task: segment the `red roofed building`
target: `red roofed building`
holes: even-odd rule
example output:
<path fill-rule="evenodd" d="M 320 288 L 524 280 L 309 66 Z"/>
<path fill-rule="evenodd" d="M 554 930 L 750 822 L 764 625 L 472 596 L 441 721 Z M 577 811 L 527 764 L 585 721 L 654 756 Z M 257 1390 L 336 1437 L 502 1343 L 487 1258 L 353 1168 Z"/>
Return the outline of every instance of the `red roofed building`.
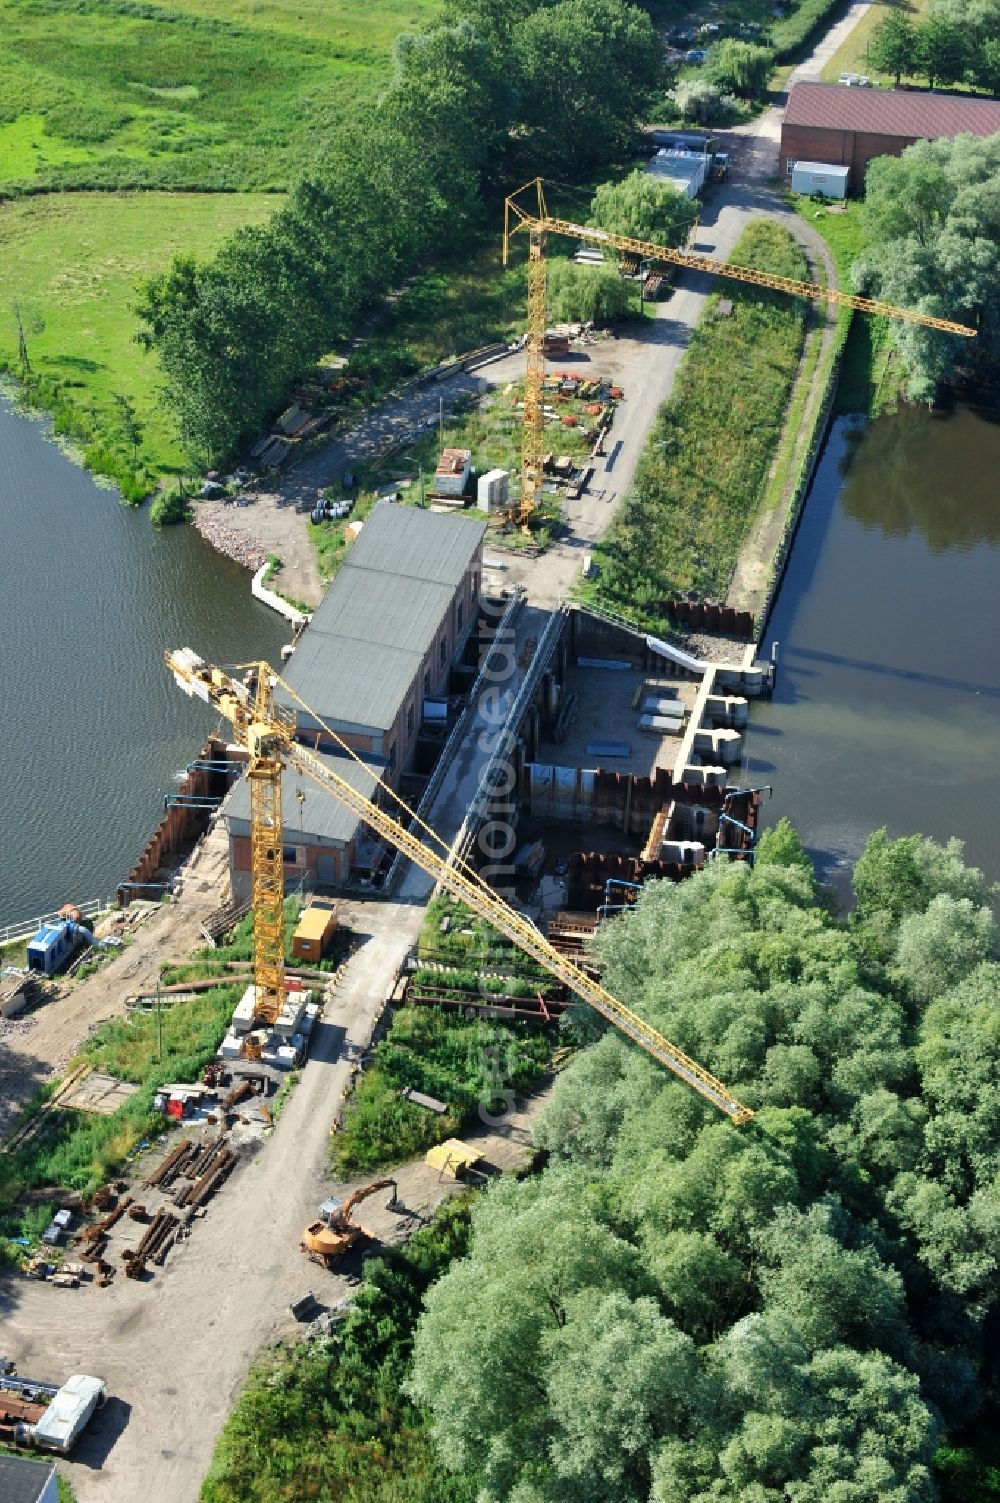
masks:
<path fill-rule="evenodd" d="M 788 180 L 796 160 L 849 167 L 848 189 L 861 191 L 868 163 L 877 156 L 898 156 L 917 140 L 947 138 L 968 134 L 984 137 L 1000 133 L 1000 101 L 925 92 L 850 87 L 836 84 L 796 83 L 791 89 L 782 124 L 780 150 L 780 172 Z"/>

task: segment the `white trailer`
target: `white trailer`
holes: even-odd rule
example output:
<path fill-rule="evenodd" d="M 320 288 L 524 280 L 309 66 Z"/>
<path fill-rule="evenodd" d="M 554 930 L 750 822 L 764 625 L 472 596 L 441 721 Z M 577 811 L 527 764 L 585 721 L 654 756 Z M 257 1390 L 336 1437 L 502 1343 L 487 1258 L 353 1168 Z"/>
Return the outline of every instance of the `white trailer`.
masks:
<path fill-rule="evenodd" d="M 804 161 L 797 161 L 792 165 L 791 176 L 792 192 L 808 195 L 819 193 L 827 197 L 842 199 L 846 198 L 849 168 L 844 166 Z"/>

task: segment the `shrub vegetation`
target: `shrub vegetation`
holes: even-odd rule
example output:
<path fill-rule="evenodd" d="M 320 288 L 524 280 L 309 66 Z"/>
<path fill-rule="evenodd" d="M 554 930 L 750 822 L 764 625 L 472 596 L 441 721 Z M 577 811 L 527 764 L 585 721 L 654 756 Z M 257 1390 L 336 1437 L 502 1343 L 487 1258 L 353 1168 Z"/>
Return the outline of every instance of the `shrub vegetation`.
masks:
<path fill-rule="evenodd" d="M 739 551 L 753 521 L 780 433 L 803 345 L 805 305 L 788 297 L 735 283 L 724 286 L 710 301 L 677 378 L 674 391 L 661 410 L 637 470 L 634 486 L 604 541 L 594 551 L 600 574 L 588 593 L 617 612 L 654 625 L 664 619 L 659 603 L 680 592 L 723 598 Z M 806 276 L 805 258 L 787 231 L 772 222 L 757 221 L 743 233 L 731 260 L 800 279 Z M 731 301 L 732 313 L 720 317 L 720 299 Z"/>
<path fill-rule="evenodd" d="M 332 1157 L 337 1173 L 346 1177 L 416 1156 L 475 1120 L 481 1105 L 489 1114 L 498 1111 L 498 1091 L 523 1092 L 539 1079 L 550 1053 L 546 1037 L 520 1024 L 493 1023 L 421 1006 L 397 1010 L 386 1038 L 375 1047 L 373 1063 L 362 1073 L 345 1109 L 341 1131 L 333 1138 Z M 443 1116 L 401 1098 L 404 1088 L 416 1089 L 448 1104 L 448 1111 Z"/>
<path fill-rule="evenodd" d="M 921 1503 L 997 1496 L 994 1326 L 1000 1271 L 996 1242 L 1000 1049 L 995 1002 L 1000 970 L 992 890 L 961 859 L 961 845 L 874 835 L 855 871 L 856 910 L 847 921 L 834 915 L 793 832 L 786 824 L 760 838 L 756 867 L 715 865 L 683 884 L 648 883 L 630 917 L 606 925 L 600 942 L 608 987 L 730 1086 L 757 1114 L 741 1130 L 612 1031 L 561 1074 L 536 1136 L 552 1157 L 539 1177 L 494 1185 L 474 1207 L 470 1250 L 427 1292 L 407 1392 L 429 1414 L 440 1460 L 461 1479 L 477 1476 L 480 1500 L 729 1503 L 843 1499 L 855 1503 Z"/>
<path fill-rule="evenodd" d="M 430 1443 L 424 1417 L 402 1390 L 423 1294 L 467 1245 L 469 1211 L 466 1198 L 447 1200 L 429 1225 L 415 1233 L 405 1246 L 366 1263 L 363 1283 L 346 1318 L 328 1339 L 279 1347 L 258 1361 L 226 1426 L 201 1493 L 201 1503 L 287 1503 L 310 1499 L 364 1500 L 375 1503 L 475 1503 L 474 1485 L 443 1472 Z"/>

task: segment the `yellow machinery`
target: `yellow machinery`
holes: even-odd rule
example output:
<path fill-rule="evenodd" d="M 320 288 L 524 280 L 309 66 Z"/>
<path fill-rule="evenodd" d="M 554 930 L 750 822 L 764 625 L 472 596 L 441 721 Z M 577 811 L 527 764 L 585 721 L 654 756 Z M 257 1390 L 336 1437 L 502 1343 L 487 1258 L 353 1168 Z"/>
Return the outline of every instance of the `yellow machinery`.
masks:
<path fill-rule="evenodd" d="M 542 498 L 544 445 L 543 426 L 544 343 L 546 324 L 546 282 L 545 235 L 558 233 L 600 247 L 616 250 L 639 261 L 654 261 L 676 265 L 817 301 L 824 301 L 874 315 L 887 316 L 956 335 L 975 338 L 976 330 L 964 325 L 823 286 L 734 265 L 698 253 L 672 248 L 555 218 L 548 214 L 542 178 L 536 178 L 505 200 L 503 263 L 508 263 L 511 236 L 522 228 L 529 236 L 527 354 L 520 496 L 513 509 L 514 520 L 524 525 Z M 534 191 L 530 209 L 521 200 Z"/>
<path fill-rule="evenodd" d="M 252 802 L 254 960 L 257 1006 L 253 1026 L 266 1026 L 276 1018 L 284 998 L 283 952 L 276 941 L 282 930 L 281 768 L 284 762 L 314 780 L 392 846 L 396 848 L 634 1042 L 739 1125 L 754 1115 L 718 1080 L 556 950 L 532 923 L 504 902 L 469 867 L 449 861 L 446 843 L 411 812 L 393 791 L 381 783 L 375 791 L 395 800 L 412 825 L 408 829 L 382 807 L 366 798 L 295 739 L 292 716 L 274 705 L 273 690 L 277 684 L 356 761 L 361 761 L 264 661 L 251 666 L 253 691 L 187 649 L 166 653 L 167 664 L 182 690 L 217 708 L 232 726 L 236 741 L 248 749 L 251 786 L 268 783 L 267 795 Z"/>
<path fill-rule="evenodd" d="M 343 1203 L 328 1201 L 319 1207 L 317 1220 L 306 1227 L 299 1247 L 313 1260 L 330 1269 L 354 1247 L 362 1241 L 371 1240 L 371 1234 L 351 1221 L 351 1215 L 356 1205 L 382 1189 L 391 1189 L 392 1194 L 387 1204 L 391 1209 L 396 1200 L 397 1184 L 393 1179 L 380 1179 L 355 1191 Z"/>

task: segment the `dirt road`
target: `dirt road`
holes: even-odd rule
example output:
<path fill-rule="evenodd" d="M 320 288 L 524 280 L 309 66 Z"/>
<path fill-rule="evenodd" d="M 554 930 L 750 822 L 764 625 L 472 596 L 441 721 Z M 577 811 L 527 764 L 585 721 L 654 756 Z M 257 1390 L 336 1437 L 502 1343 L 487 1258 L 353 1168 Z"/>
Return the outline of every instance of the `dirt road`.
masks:
<path fill-rule="evenodd" d="M 523 584 L 533 605 L 552 607 L 562 599 L 578 574 L 583 553 L 603 535 L 618 504 L 630 486 L 638 459 L 659 407 L 670 394 L 680 364 L 716 279 L 686 271 L 679 276 L 670 300 L 655 305 L 655 318 L 636 336 L 625 336 L 561 358 L 555 364 L 615 381 L 626 390 L 604 460 L 599 466 L 588 495 L 566 507 L 567 537 L 538 561 L 509 559 L 507 579 Z M 447 415 L 462 396 L 482 393 L 523 376 L 523 355 L 517 354 L 475 373 L 462 372 L 445 382 L 410 390 L 373 408 L 352 432 L 330 443 L 290 472 L 273 492 L 262 493 L 249 509 L 233 515 L 236 523 L 287 562 L 282 577 L 285 592 L 309 602 L 319 598 L 319 586 L 306 535 L 305 518 L 325 488 L 389 446 L 411 440 L 436 422 L 441 400 Z M 765 215 L 779 219 L 805 248 L 814 268 L 824 266 L 828 280 L 835 282 L 835 268 L 822 239 L 785 206 L 775 186 L 783 100 L 747 125 L 718 133 L 720 148 L 731 151 L 732 180 L 709 190 L 694 248 L 726 260 L 749 221 Z M 858 3 L 792 74 L 792 79 L 814 77 L 869 7 Z"/>
<path fill-rule="evenodd" d="M 220 824 L 204 838 L 186 869 L 179 899 L 152 912 L 119 956 L 103 964 L 97 973 L 81 981 L 61 983 L 59 998 L 33 1011 L 0 1036 L 0 1135 L 7 1129 L 37 1087 L 59 1075 L 95 1025 L 124 1013 L 125 996 L 154 990 L 163 961 L 182 958 L 201 943 L 200 926 L 222 900 L 222 891 L 228 887 L 228 844 L 224 826 Z"/>
<path fill-rule="evenodd" d="M 423 918 L 419 907 L 372 902 L 346 905 L 347 918 L 362 940 L 316 1029 L 313 1049 L 270 1141 L 259 1146 L 210 1204 L 207 1215 L 147 1282 L 127 1281 L 120 1272 L 107 1291 L 90 1284 L 70 1292 L 21 1279 L 0 1281 L 0 1316 L 4 1351 L 15 1358 L 23 1374 L 56 1380 L 73 1372 L 92 1372 L 107 1380 L 112 1398 L 69 1462 L 59 1463 L 83 1503 L 195 1503 L 218 1436 L 256 1352 L 295 1329 L 287 1305 L 310 1289 L 328 1307 L 348 1292 L 346 1280 L 309 1263 L 299 1251 L 300 1233 L 326 1195 L 347 1193 L 326 1173 L 329 1133 L 352 1069 L 347 1055 L 365 1050 L 384 996 Z M 530 1150 L 529 1116 L 530 1112 L 512 1112 L 499 1127 L 475 1132 L 488 1160 L 501 1169 L 524 1164 Z M 455 1187 L 418 1162 L 396 1171 L 400 1197 L 408 1212 L 422 1218 Z M 366 1203 L 363 1223 L 381 1238 L 399 1238 L 403 1220 L 374 1199 Z"/>

